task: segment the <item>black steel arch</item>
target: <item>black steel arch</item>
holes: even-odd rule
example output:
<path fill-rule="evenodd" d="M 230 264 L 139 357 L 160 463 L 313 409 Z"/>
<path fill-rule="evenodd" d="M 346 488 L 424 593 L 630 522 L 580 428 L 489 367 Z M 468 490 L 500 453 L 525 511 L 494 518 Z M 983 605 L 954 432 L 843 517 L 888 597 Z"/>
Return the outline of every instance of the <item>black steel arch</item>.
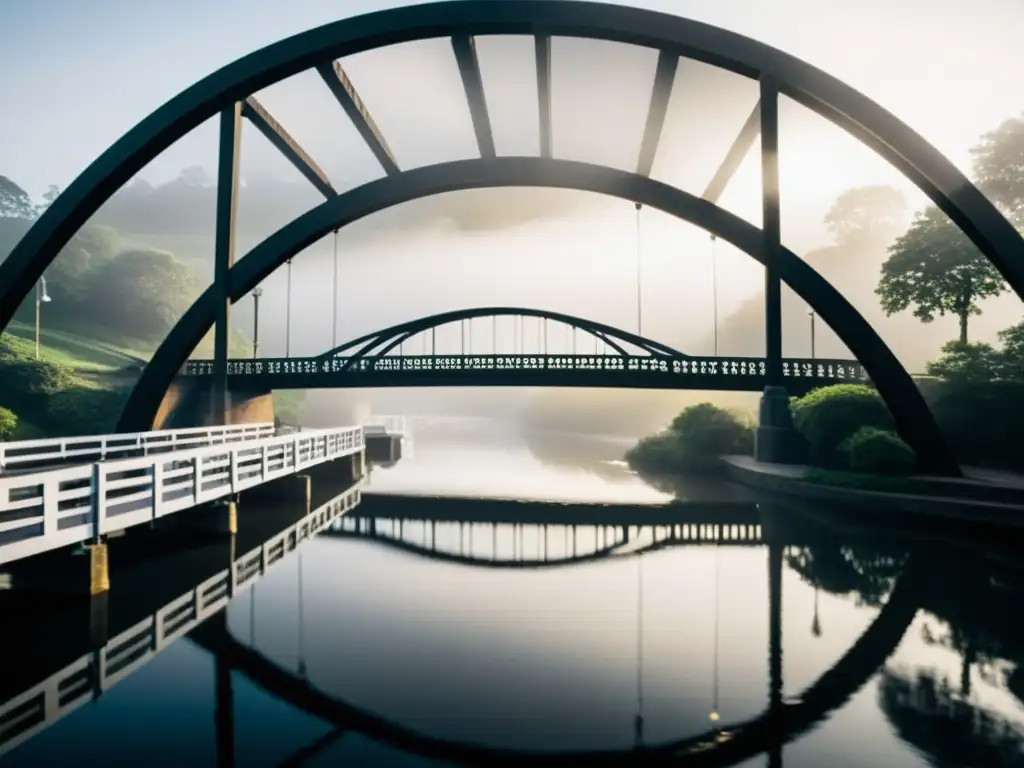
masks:
<path fill-rule="evenodd" d="M 764 264 L 764 240 L 760 229 L 712 203 L 645 176 L 581 162 L 541 158 L 499 158 L 487 160 L 463 160 L 418 168 L 374 181 L 333 198 L 312 209 L 260 243 L 230 270 L 229 291 L 231 301 L 238 301 L 279 266 L 325 235 L 372 213 L 417 198 L 451 191 L 492 187 L 549 187 L 590 191 L 634 201 L 697 225 Z M 871 326 L 837 290 L 793 252 L 783 248 L 777 253 L 779 277 L 818 313 L 862 363 L 891 410 L 900 435 L 914 449 L 923 471 L 959 475 L 959 466 L 914 381 Z M 212 286 L 186 312 L 165 339 L 142 374 L 124 408 L 118 428 L 126 430 L 149 429 L 171 381 L 214 322 L 217 295 Z"/>
<path fill-rule="evenodd" d="M 469 308 L 430 315 L 388 327 L 346 342 L 320 356 L 324 358 L 337 356 L 344 352 L 349 352 L 351 364 L 369 354 L 384 355 L 400 343 L 422 332 L 465 320 L 490 317 L 530 317 L 554 321 L 577 328 L 610 345 L 620 354 L 627 354 L 621 347 L 613 343 L 612 338 L 627 343 L 654 355 L 667 355 L 675 357 L 689 357 L 684 354 L 660 342 L 611 326 L 582 318 L 552 311 L 521 307 L 494 306 Z"/>
<path fill-rule="evenodd" d="M 330 23 L 280 41 L 230 63 L 174 97 L 134 127 L 87 168 L 45 212 L 0 266 L 0 330 L 6 327 L 16 309 L 63 246 L 112 194 L 177 139 L 220 111 L 242 103 L 259 90 L 315 66 L 338 97 L 389 176 L 399 173 L 399 167 L 353 91 L 333 60 L 367 50 L 426 38 L 450 37 L 461 68 L 482 157 L 493 158 L 495 151 L 478 69 L 466 63 L 475 59 L 472 36 L 505 34 L 535 36 L 538 41 L 537 61 L 540 82 L 542 155 L 550 157 L 550 40 L 552 36 L 582 37 L 649 47 L 662 51 L 662 84 L 674 73 L 671 55 L 699 60 L 751 78 L 759 78 L 848 131 L 894 165 L 933 200 L 999 269 L 1019 296 L 1024 297 L 1024 240 L 981 192 L 947 159 L 902 121 L 859 92 L 806 62 L 750 38 L 696 21 L 642 9 L 575 0 L 452 0 L 387 10 Z M 642 151 L 641 167 L 654 156 Z"/>

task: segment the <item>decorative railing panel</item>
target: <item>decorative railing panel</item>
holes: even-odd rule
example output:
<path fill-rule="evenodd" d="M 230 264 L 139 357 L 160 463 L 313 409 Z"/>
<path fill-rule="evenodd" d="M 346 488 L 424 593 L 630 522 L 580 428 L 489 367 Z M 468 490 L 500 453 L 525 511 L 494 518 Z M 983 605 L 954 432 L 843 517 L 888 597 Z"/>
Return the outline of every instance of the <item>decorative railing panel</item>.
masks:
<path fill-rule="evenodd" d="M 271 383 L 277 387 L 297 386 L 358 386 L 361 377 L 376 386 L 401 383 L 397 377 L 408 373 L 411 380 L 426 373 L 451 374 L 453 383 L 465 382 L 486 383 L 486 375 L 502 373 L 513 376 L 519 373 L 550 374 L 552 378 L 579 371 L 578 385 L 585 386 L 592 381 L 607 387 L 608 377 L 588 378 L 587 373 L 619 375 L 626 386 L 632 377 L 643 376 L 645 384 L 665 387 L 757 390 L 763 387 L 766 371 L 766 359 L 749 357 L 686 357 L 609 355 L 506 355 L 370 356 L 357 359 L 339 357 L 229 360 L 228 373 L 230 377 L 250 377 Z M 801 387 L 819 386 L 847 381 L 864 382 L 869 379 L 863 366 L 852 360 L 788 358 L 783 360 L 784 379 L 800 382 Z M 191 360 L 182 371 L 185 376 L 207 376 L 213 373 L 211 361 Z M 531 381 L 543 381 L 543 376 Z M 502 378 L 494 377 L 495 384 Z"/>
<path fill-rule="evenodd" d="M 144 457 L 0 478 L 0 564 L 124 529 L 233 494 L 320 463 L 362 451 L 365 441 L 362 427 L 341 427 Z"/>

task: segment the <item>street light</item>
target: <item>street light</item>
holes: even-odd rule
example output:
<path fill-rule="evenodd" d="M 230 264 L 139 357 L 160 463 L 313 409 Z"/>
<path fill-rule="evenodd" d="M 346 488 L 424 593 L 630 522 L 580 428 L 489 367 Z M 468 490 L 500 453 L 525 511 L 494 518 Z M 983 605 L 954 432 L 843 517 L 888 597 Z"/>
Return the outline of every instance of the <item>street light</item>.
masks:
<path fill-rule="evenodd" d="M 45 277 L 41 277 L 36 287 L 35 318 L 35 356 L 38 360 L 40 356 L 40 326 L 41 304 L 45 302 L 47 303 L 52 301 L 47 292 Z"/>
<path fill-rule="evenodd" d="M 258 324 L 259 300 L 264 292 L 261 286 L 258 286 L 253 289 L 252 294 L 254 301 L 254 314 L 253 337 L 253 357 L 255 360 L 258 356 L 258 349 L 259 345 L 258 336 Z"/>
<path fill-rule="evenodd" d="M 816 359 L 815 352 L 815 320 L 816 314 L 814 310 L 809 310 L 808 314 L 810 321 L 810 336 L 811 358 L 812 361 Z"/>

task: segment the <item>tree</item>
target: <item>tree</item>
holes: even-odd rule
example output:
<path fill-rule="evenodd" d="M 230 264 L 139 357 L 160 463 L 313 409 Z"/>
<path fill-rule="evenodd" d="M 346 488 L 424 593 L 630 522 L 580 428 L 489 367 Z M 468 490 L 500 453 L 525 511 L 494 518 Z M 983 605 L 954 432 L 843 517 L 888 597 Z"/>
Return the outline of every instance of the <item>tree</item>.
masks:
<path fill-rule="evenodd" d="M 0 175 L 0 218 L 26 219 L 30 220 L 35 218 L 35 208 L 29 196 L 21 187 L 5 176 Z"/>
<path fill-rule="evenodd" d="M 60 194 L 59 186 L 50 184 L 43 196 L 43 202 L 35 208 L 37 215 L 42 215 L 43 212 L 50 207 Z"/>
<path fill-rule="evenodd" d="M 926 368 L 928 374 L 956 383 L 968 384 L 983 383 L 991 380 L 1000 373 L 1003 366 L 1003 355 L 989 344 L 983 343 L 965 343 L 954 340 L 943 345 L 941 357 L 937 360 L 928 362 Z"/>
<path fill-rule="evenodd" d="M 6 441 L 10 439 L 14 432 L 17 426 L 17 416 L 13 412 L 6 408 L 0 407 L 0 441 Z"/>
<path fill-rule="evenodd" d="M 918 214 L 908 230 L 889 249 L 889 258 L 882 266 L 882 277 L 876 290 L 887 316 L 913 307 L 913 315 L 926 323 L 933 321 L 936 315 L 954 314 L 959 318 L 960 327 L 959 342 L 968 343 L 968 318 L 980 314 L 979 301 L 999 295 L 1007 290 L 1007 285 L 994 266 L 952 222 L 937 208 L 932 206 Z"/>
<path fill-rule="evenodd" d="M 1006 380 L 1024 382 L 1024 321 L 999 332 L 998 336 L 1003 345 L 999 361 L 999 376 Z"/>
<path fill-rule="evenodd" d="M 1017 226 L 1024 226 L 1024 115 L 1006 120 L 994 130 L 983 135 L 979 143 L 971 149 L 973 173 L 981 190 L 1002 209 Z"/>
<path fill-rule="evenodd" d="M 193 271 L 168 251 L 147 250 L 127 250 L 90 272 L 87 313 L 103 325 L 136 338 L 151 339 L 160 337 L 168 331 L 188 306 L 195 294 L 197 282 Z"/>
<path fill-rule="evenodd" d="M 882 185 L 852 188 L 840 194 L 825 216 L 824 221 L 829 231 L 838 243 L 846 243 L 881 234 L 890 235 L 899 224 L 906 211 L 906 202 L 902 194 L 894 188 Z"/>

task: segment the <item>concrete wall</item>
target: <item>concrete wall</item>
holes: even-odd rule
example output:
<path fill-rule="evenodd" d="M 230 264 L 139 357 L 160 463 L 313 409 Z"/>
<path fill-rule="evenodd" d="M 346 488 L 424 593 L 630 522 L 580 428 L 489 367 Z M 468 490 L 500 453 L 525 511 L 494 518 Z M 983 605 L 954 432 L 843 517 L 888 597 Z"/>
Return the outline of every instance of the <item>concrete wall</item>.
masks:
<path fill-rule="evenodd" d="M 213 413 L 211 382 L 195 379 L 177 378 L 172 383 L 162 401 L 152 425 L 152 429 L 170 429 L 200 426 L 212 426 L 220 423 Z M 229 391 L 228 424 L 274 422 L 274 410 L 272 396 L 268 390 L 258 391 Z"/>

